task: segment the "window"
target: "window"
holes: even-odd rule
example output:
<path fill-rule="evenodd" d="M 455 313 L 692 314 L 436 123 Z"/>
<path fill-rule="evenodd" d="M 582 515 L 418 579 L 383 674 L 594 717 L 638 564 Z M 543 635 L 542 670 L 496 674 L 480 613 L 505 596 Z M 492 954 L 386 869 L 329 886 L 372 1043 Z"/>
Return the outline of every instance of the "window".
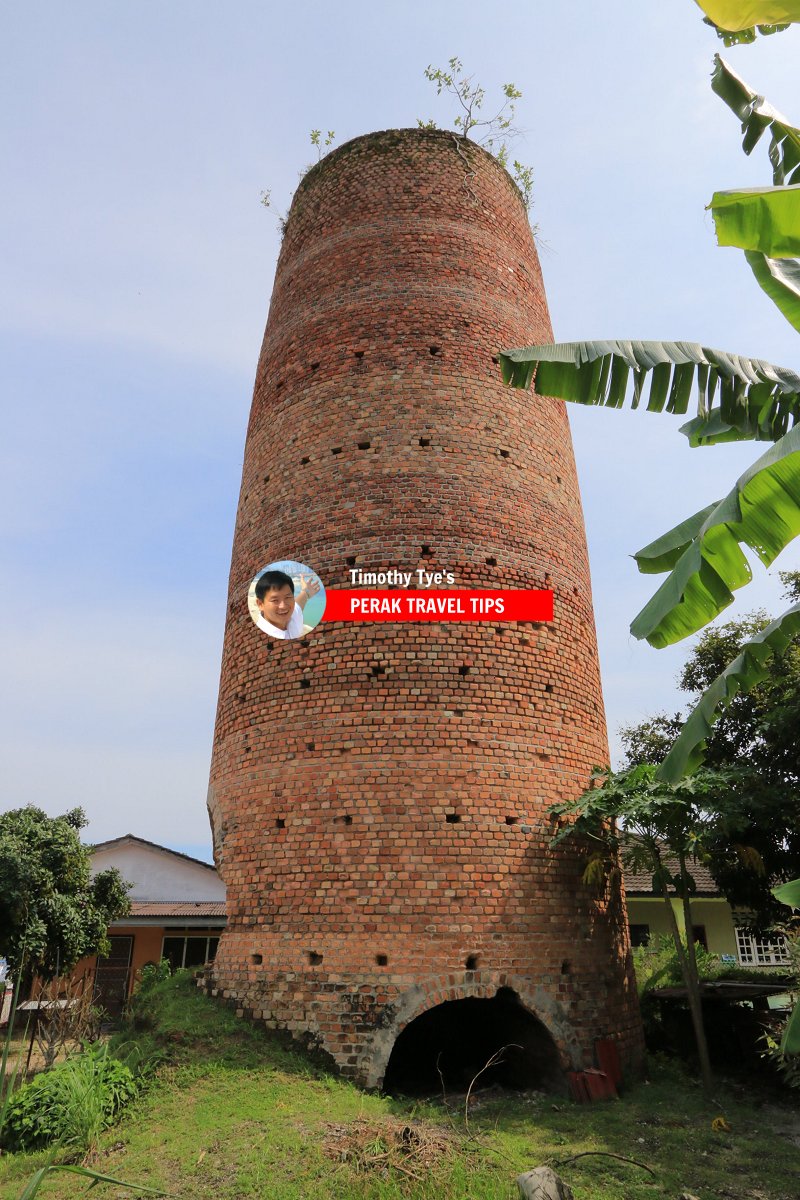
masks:
<path fill-rule="evenodd" d="M 708 951 L 708 946 L 705 925 L 692 925 L 693 940 L 702 946 L 705 951 Z"/>
<path fill-rule="evenodd" d="M 201 966 L 213 960 L 219 940 L 218 936 L 203 935 L 195 936 L 165 936 L 163 940 L 162 957 L 168 960 L 172 970 L 184 967 L 189 968 Z"/>
<path fill-rule="evenodd" d="M 789 961 L 788 947 L 782 935 L 777 934 L 770 938 L 757 935 L 744 928 L 737 928 L 736 933 L 739 964 L 749 966 L 759 966 L 786 965 Z"/>
<path fill-rule="evenodd" d="M 648 924 L 630 924 L 630 939 L 632 947 L 644 947 L 650 944 L 650 929 Z"/>

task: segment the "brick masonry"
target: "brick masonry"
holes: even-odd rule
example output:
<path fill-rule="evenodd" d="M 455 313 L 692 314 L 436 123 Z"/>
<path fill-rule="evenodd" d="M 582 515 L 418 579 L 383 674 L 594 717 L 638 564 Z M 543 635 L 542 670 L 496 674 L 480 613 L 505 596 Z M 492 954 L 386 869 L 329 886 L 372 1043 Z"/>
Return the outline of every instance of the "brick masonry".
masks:
<path fill-rule="evenodd" d="M 327 156 L 301 181 L 290 212 L 256 378 L 235 534 L 209 799 L 217 865 L 227 885 L 229 920 L 208 987 L 257 1019 L 322 1048 L 351 1078 L 378 1087 L 396 1036 L 416 1015 L 447 999 L 490 995 L 510 986 L 556 1041 L 564 1066 L 590 1066 L 595 1037 L 614 1037 L 629 1070 L 638 1067 L 642 1045 L 622 896 L 613 889 L 600 901 L 580 885 L 581 862 L 575 851 L 551 851 L 547 805 L 584 790 L 592 766 L 608 758 L 583 520 L 564 404 L 503 387 L 496 360 L 497 349 L 553 339 L 539 264 L 521 195 L 495 159 L 441 131 L 399 130 L 359 137 Z M 265 564 L 287 557 L 311 565 L 328 586 L 350 586 L 349 569 L 450 570 L 460 587 L 553 588 L 556 597 L 553 624 L 324 624 L 298 641 L 276 642 L 254 627 L 245 602 L 249 581 Z"/>

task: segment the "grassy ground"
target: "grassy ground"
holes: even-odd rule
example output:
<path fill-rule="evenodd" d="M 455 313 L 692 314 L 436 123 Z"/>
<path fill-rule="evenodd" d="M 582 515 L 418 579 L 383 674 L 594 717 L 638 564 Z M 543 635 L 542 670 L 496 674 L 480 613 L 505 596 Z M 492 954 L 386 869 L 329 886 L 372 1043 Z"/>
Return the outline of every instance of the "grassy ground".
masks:
<path fill-rule="evenodd" d="M 676 1200 L 684 1190 L 703 1200 L 797 1200 L 800 1190 L 800 1118 L 790 1104 L 763 1103 L 739 1089 L 720 1089 L 716 1105 L 705 1104 L 695 1084 L 673 1065 L 661 1065 L 619 1101 L 580 1107 L 561 1097 L 480 1093 L 465 1126 L 463 1100 L 445 1106 L 364 1095 L 202 997 L 188 980 L 179 976 L 158 987 L 156 1026 L 130 1034 L 144 1051 L 164 1054 L 150 1088 L 120 1125 L 104 1134 L 93 1165 L 119 1178 L 164 1188 L 170 1195 L 195 1200 L 238 1200 L 253 1197 L 286 1200 L 324 1196 L 333 1200 L 498 1200 L 517 1196 L 515 1177 L 521 1171 L 590 1151 L 604 1151 L 632 1158 L 652 1169 L 602 1156 L 584 1156 L 556 1167 L 580 1200 Z M 44 1154 L 0 1157 L 0 1196 L 13 1200 Z M 45 1182 L 40 1197 L 72 1198 L 82 1190 L 76 1176 L 52 1176 Z M 96 1196 L 135 1196 L 112 1185 L 100 1185 Z M 712 1128 L 712 1121 L 722 1115 L 728 1128 Z"/>

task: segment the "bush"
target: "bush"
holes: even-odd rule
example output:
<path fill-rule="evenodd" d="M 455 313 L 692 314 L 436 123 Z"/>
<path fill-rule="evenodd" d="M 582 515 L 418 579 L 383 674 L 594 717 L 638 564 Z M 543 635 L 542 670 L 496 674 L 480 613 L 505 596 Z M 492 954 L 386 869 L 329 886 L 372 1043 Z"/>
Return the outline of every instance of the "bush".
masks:
<path fill-rule="evenodd" d="M 84 1052 L 73 1056 L 37 1076 L 18 1091 L 9 1102 L 3 1128 L 3 1147 L 9 1151 L 31 1150 L 55 1143 L 68 1144 L 81 1152 L 91 1148 L 101 1132 L 115 1122 L 125 1107 L 137 1094 L 137 1084 L 129 1068 L 109 1055 L 107 1046 L 96 1045 Z"/>

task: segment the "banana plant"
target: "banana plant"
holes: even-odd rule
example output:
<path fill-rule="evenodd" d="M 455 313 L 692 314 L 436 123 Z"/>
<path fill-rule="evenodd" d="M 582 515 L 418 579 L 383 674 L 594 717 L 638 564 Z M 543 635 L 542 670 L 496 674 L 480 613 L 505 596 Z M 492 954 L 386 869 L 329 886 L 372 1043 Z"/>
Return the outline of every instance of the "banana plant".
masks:
<path fill-rule="evenodd" d="M 499 355 L 505 383 L 566 401 L 618 408 L 643 404 L 649 411 L 687 414 L 694 393 L 697 413 L 680 428 L 693 447 L 748 439 L 775 443 L 738 479 L 728 495 L 689 517 L 634 555 L 641 572 L 668 574 L 664 582 L 632 622 L 631 633 L 660 649 L 698 631 L 733 601 L 733 592 L 751 580 L 751 570 L 741 546 L 749 546 L 767 567 L 800 531 L 800 379 L 789 369 L 692 343 L 603 341 L 530 346 Z M 711 87 L 742 121 L 743 147 L 748 155 L 767 131 L 774 187 L 715 193 L 711 205 L 720 244 L 740 246 L 757 280 L 789 322 L 800 332 L 800 263 L 790 256 L 800 253 L 800 131 L 754 91 L 717 54 Z M 721 711 L 737 693 L 745 693 L 763 678 L 771 660 L 800 629 L 800 606 L 795 606 L 744 646 L 740 654 L 703 694 L 658 773 L 661 780 L 673 782 L 703 764 L 705 741 Z M 800 20 L 800 0 L 697 0 L 710 21 L 722 31 L 745 32 L 742 41 Z"/>

